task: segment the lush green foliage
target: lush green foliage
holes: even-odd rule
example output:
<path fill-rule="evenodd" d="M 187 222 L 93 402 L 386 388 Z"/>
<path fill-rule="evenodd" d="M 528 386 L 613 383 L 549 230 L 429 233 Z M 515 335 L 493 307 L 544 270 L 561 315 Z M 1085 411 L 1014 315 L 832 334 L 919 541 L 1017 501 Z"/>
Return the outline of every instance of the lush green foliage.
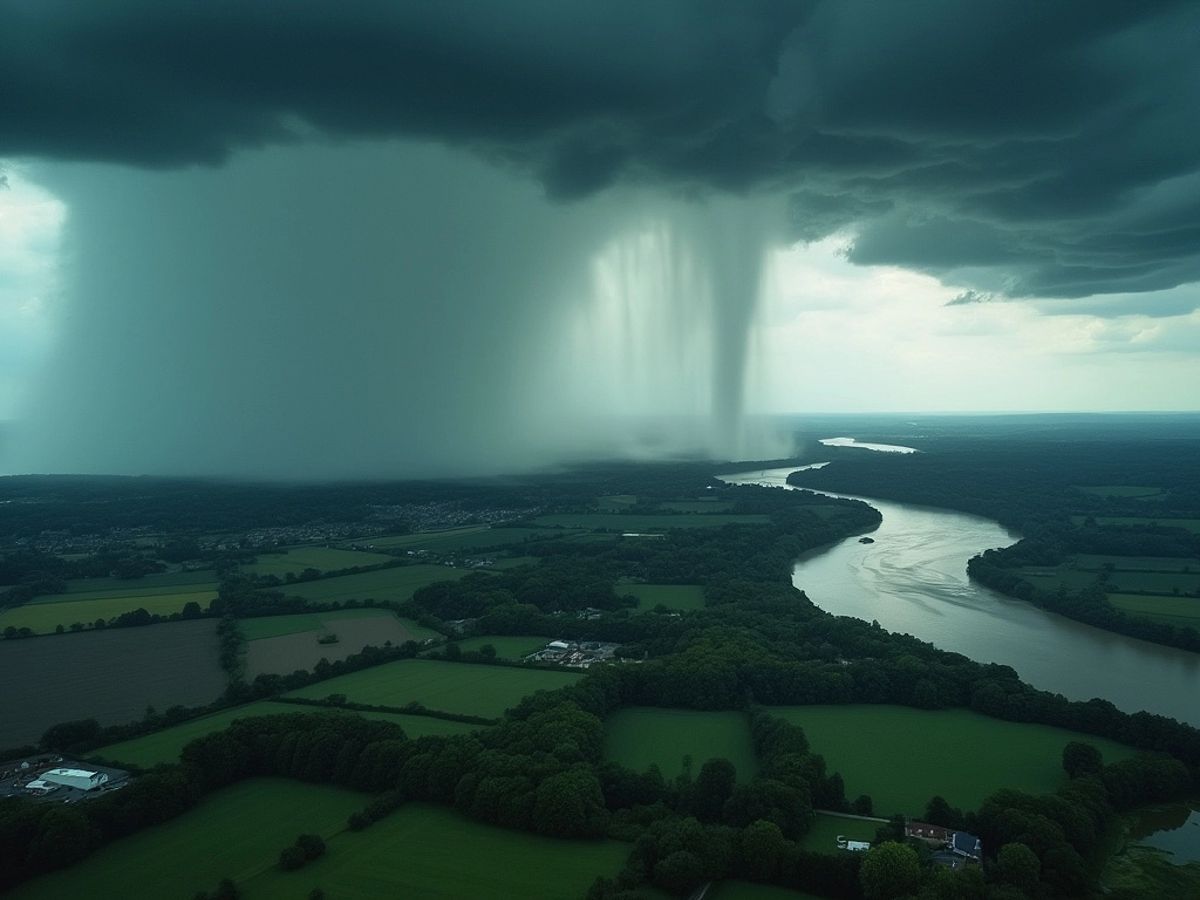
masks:
<path fill-rule="evenodd" d="M 666 778 L 675 778 L 686 770 L 693 777 L 707 759 L 722 758 L 732 763 L 742 780 L 752 777 L 758 769 L 747 716 L 740 712 L 714 712 L 640 707 L 620 709 L 606 719 L 605 756 L 627 768 L 641 773 L 654 764 Z"/>
<path fill-rule="evenodd" d="M 401 709 L 410 703 L 418 703 L 428 708 L 485 717 L 497 717 L 533 691 L 559 688 L 580 677 L 577 673 L 550 670 L 481 666 L 432 660 L 406 660 L 313 684 L 288 695 L 303 698 L 318 699 L 333 695 L 342 695 L 352 702 Z"/>
<path fill-rule="evenodd" d="M 803 727 L 814 748 L 835 763 L 845 780 L 848 795 L 869 794 L 879 815 L 900 813 L 918 817 L 932 795 L 942 795 L 954 806 L 973 809 L 998 788 L 1009 787 L 1037 792 L 1052 791 L 1065 782 L 1061 762 L 1064 745 L 1080 735 L 1057 728 L 1001 721 L 961 709 L 931 711 L 906 707 L 853 705 L 771 708 L 771 713 Z M 1091 739 L 1109 762 L 1130 757 L 1134 751 L 1112 741 Z"/>
<path fill-rule="evenodd" d="M 129 896 L 162 897 L 188 897 L 228 876 L 239 883 L 273 866 L 281 846 L 294 839 L 298 829 L 329 836 L 341 829 L 347 815 L 363 802 L 360 794 L 322 785 L 307 785 L 275 779 L 256 779 L 237 784 L 212 795 L 179 817 L 116 842 L 68 870 L 38 878 L 10 895 L 21 900 L 39 900 L 43 898 L 86 897 L 98 900 L 123 900 Z M 73 852 L 70 846 L 58 846 L 50 852 Z"/>

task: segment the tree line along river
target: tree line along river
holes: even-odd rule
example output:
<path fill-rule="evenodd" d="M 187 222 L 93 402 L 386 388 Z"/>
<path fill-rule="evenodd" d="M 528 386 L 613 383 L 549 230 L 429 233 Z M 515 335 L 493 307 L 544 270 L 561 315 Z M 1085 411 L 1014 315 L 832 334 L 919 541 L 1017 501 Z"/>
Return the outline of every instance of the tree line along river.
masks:
<path fill-rule="evenodd" d="M 906 633 L 977 661 L 1008 665 L 1033 686 L 1077 700 L 1105 698 L 1127 713 L 1146 709 L 1200 727 L 1200 655 L 1111 633 L 1053 614 L 974 583 L 967 576 L 967 560 L 984 550 L 1009 545 L 1019 538 L 994 521 L 966 514 L 847 495 L 816 492 L 866 501 L 882 514 L 882 525 L 870 534 L 875 543 L 861 544 L 856 536 L 804 556 L 794 565 L 793 581 L 818 607 L 833 614 L 875 621 L 890 631 Z M 794 466 L 720 476 L 724 482 L 786 488 L 786 476 L 801 467 Z"/>

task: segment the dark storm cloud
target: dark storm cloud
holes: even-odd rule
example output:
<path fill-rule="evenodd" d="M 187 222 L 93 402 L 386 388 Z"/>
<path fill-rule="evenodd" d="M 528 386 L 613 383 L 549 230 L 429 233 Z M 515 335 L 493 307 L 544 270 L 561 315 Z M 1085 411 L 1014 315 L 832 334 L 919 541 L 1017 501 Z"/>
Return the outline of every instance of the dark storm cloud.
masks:
<path fill-rule="evenodd" d="M 1193 122 L 1200 105 L 1200 6 L 1194 3 L 1072 2 L 841 2 L 561 0 L 318 3 L 295 0 L 212 2 L 2 0 L 5 28 L 0 58 L 0 155 L 117 161 L 147 168 L 223 162 L 237 148 L 323 137 L 413 136 L 464 145 L 497 161 L 533 172 L 552 195 L 570 199 L 622 181 L 658 182 L 683 191 L 705 189 L 790 191 L 796 237 L 810 240 L 853 225 L 859 233 L 851 261 L 918 268 L 975 290 L 1014 296 L 1072 297 L 1157 291 L 1200 279 L 1200 131 Z"/>

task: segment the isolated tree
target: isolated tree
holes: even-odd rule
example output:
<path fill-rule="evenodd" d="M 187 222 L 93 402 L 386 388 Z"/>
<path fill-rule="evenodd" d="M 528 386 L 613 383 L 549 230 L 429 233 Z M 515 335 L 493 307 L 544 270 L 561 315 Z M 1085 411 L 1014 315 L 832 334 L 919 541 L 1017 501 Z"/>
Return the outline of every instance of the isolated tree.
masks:
<path fill-rule="evenodd" d="M 863 794 L 856 798 L 851 805 L 851 809 L 855 814 L 865 816 L 873 816 L 873 799 L 868 795 Z"/>
<path fill-rule="evenodd" d="M 1030 895 L 1036 892 L 1040 876 L 1041 864 L 1036 854 L 1024 843 L 1014 842 L 1003 845 L 999 850 L 996 861 L 990 868 L 990 875 L 994 881 L 1012 886 Z"/>
<path fill-rule="evenodd" d="M 859 874 L 864 894 L 867 900 L 889 900 L 914 892 L 920 886 L 921 870 L 919 858 L 915 850 L 903 844 L 888 842 L 874 847 L 865 854 Z"/>
<path fill-rule="evenodd" d="M 1064 748 L 1062 756 L 1062 766 L 1071 779 L 1087 775 L 1099 774 L 1103 768 L 1103 760 L 1101 752 L 1092 744 L 1076 741 L 1071 741 Z"/>

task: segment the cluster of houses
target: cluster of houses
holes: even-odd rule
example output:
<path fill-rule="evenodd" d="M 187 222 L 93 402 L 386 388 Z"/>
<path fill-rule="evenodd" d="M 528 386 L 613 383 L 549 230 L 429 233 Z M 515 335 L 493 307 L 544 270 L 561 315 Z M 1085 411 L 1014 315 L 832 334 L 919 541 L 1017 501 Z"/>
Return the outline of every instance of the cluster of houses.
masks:
<path fill-rule="evenodd" d="M 591 641 L 571 642 L 560 640 L 552 640 L 542 648 L 524 657 L 525 662 L 550 662 L 566 667 L 586 669 L 595 664 L 612 660 L 619 644 L 615 643 Z"/>

